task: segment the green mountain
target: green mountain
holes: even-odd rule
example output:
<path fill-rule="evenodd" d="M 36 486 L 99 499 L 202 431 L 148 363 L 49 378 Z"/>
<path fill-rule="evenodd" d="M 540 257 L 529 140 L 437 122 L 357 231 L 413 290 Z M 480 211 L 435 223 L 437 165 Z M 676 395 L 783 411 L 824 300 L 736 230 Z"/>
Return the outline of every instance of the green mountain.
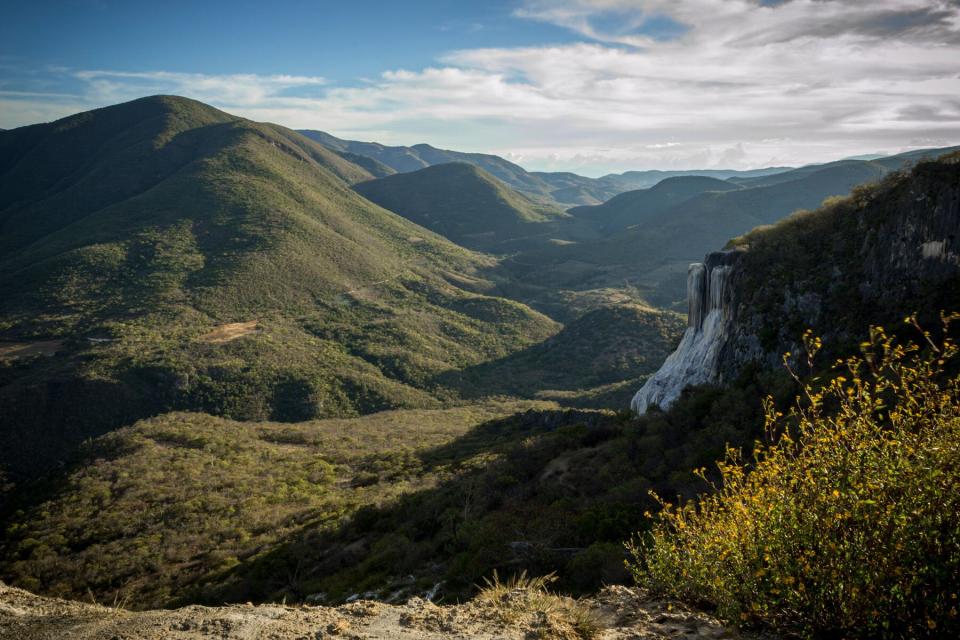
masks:
<path fill-rule="evenodd" d="M 761 186 L 770 185 L 802 179 L 814 174 L 830 170 L 837 170 L 850 169 L 854 167 L 872 167 L 882 173 L 899 170 L 912 165 L 920 160 L 934 158 L 960 149 L 960 147 L 946 147 L 922 149 L 889 156 L 882 156 L 866 158 L 849 158 L 834 162 L 810 165 L 771 175 L 754 177 L 733 177 L 730 181 L 747 186 Z"/>
<path fill-rule="evenodd" d="M 302 134 L 333 150 L 369 157 L 401 173 L 411 172 L 436 165 L 454 163 L 467 163 L 478 167 L 515 189 L 538 201 L 551 203 L 549 186 L 537 177 L 531 174 L 519 166 L 495 155 L 475 153 L 467 153 L 435 148 L 427 144 L 418 144 L 410 147 L 398 146 L 389 146 L 373 143 L 344 140 L 324 132 L 311 130 L 300 130 Z"/>
<path fill-rule="evenodd" d="M 539 178 L 549 185 L 551 197 L 556 201 L 565 205 L 589 205 L 600 204 L 621 192 L 611 185 L 605 184 L 598 180 L 579 175 L 571 172 L 531 172 L 531 174 Z"/>
<path fill-rule="evenodd" d="M 520 304 L 490 295 L 493 286 L 478 275 L 493 261 L 455 245 L 358 195 L 349 185 L 373 177 L 366 170 L 291 130 L 238 118 L 185 98 L 157 96 L 0 134 L 0 339 L 0 462 L 16 473 L 35 473 L 65 456 L 83 439 L 153 413 L 173 409 L 197 409 L 234 418 L 288 420 L 361 413 L 402 406 L 437 406 L 447 392 L 425 387 L 437 373 L 497 358 L 546 338 L 559 328 L 554 322 Z"/>
<path fill-rule="evenodd" d="M 433 166 L 413 172 L 398 174 L 354 185 L 355 190 L 373 202 L 466 247 L 493 252 L 556 233 L 556 223 L 567 217 L 559 208 L 537 203 L 515 191 L 487 172 L 472 164 L 457 162 Z"/>
<path fill-rule="evenodd" d="M 667 410 L 638 417 L 604 411 L 559 411 L 544 403 L 495 403 L 447 409 L 393 411 L 350 419 L 313 420 L 297 423 L 241 422 L 194 413 L 168 413 L 92 439 L 72 464 L 17 494 L 14 507 L 3 514 L 0 565 L 2 579 L 46 594 L 105 600 L 128 597 L 135 608 L 189 603 L 341 601 L 359 592 L 401 599 L 441 586 L 436 595 L 449 601 L 467 597 L 492 572 L 558 573 L 557 588 L 577 594 L 626 580 L 623 541 L 649 527 L 645 512 L 660 508 L 649 491 L 683 500 L 709 487 L 689 470 L 704 467 L 709 481 L 729 446 L 746 450 L 765 435 L 762 399 L 770 396 L 778 410 L 794 405 L 797 387 L 778 362 L 754 362 L 726 378 L 727 385 L 690 388 Z M 910 175 L 893 175 L 848 197 L 738 238 L 731 244 L 742 253 L 729 280 L 738 312 L 728 337 L 775 352 L 799 337 L 809 322 L 828 337 L 826 367 L 838 356 L 855 353 L 874 319 L 897 320 L 919 307 L 927 318 L 958 304 L 958 158 L 920 164 Z M 642 308 L 626 305 L 585 315 L 555 336 L 491 364 L 489 376 L 515 374 L 503 384 L 524 384 L 519 376 L 543 377 L 560 387 L 571 360 L 554 356 L 574 347 L 583 366 L 601 384 L 608 369 L 638 370 L 640 352 L 617 354 L 642 337 L 603 332 L 613 322 L 658 331 L 662 326 Z M 829 532 L 842 544 L 863 542 L 848 535 L 866 513 L 884 522 L 868 494 L 843 494 L 844 481 L 863 479 L 841 449 L 827 477 L 839 488 L 826 499 L 851 508 L 831 512 Z M 872 584 L 855 557 L 839 556 L 825 546 L 817 548 L 815 569 L 853 566 L 853 578 Z M 745 579 L 754 580 L 765 553 L 748 526 L 770 524 L 761 517 L 732 530 L 731 540 L 759 547 Z M 930 546 L 955 560 L 953 529 L 938 527 L 946 510 L 919 523 L 928 540 L 952 540 L 952 546 Z M 698 556 L 682 557 L 703 570 L 691 577 L 678 570 L 675 579 L 709 578 L 729 556 L 702 568 Z M 949 442 L 944 441 L 935 483 L 950 488 Z M 794 546 L 777 546 L 785 568 L 799 569 Z M 928 573 L 945 586 L 953 576 L 936 566 Z M 903 466 L 926 487 L 927 472 Z M 760 584 L 778 596 L 784 582 Z M 916 515 L 906 511 L 899 523 L 914 524 Z M 943 490 L 944 504 L 955 503 L 954 494 Z M 824 525 L 822 519 L 807 530 L 816 535 Z M 606 361 L 590 362 L 593 353 L 602 353 Z M 483 375 L 485 364 L 464 373 Z M 830 572 L 816 571 L 830 586 Z M 763 353 L 733 348 L 733 354 Z M 780 528 L 802 520 L 782 520 Z"/>
<path fill-rule="evenodd" d="M 740 189 L 737 185 L 710 177 L 688 176 L 666 178 L 649 189 L 629 191 L 616 196 L 601 205 L 576 207 L 569 210 L 570 214 L 580 219 L 593 221 L 600 225 L 607 232 L 625 229 L 630 226 L 647 224 L 655 220 L 659 214 L 696 196 L 708 192 L 722 192 Z"/>
<path fill-rule="evenodd" d="M 665 180 L 683 176 L 701 177 L 732 181 L 776 174 L 790 170 L 790 167 L 772 167 L 760 169 L 740 171 L 736 170 L 685 170 L 665 171 L 661 170 L 629 171 L 618 174 L 608 174 L 599 178 L 590 178 L 567 172 L 532 172 L 533 175 L 543 180 L 552 188 L 551 195 L 559 202 L 582 205 L 594 205 L 607 201 L 617 195 L 628 191 L 648 189 Z"/>

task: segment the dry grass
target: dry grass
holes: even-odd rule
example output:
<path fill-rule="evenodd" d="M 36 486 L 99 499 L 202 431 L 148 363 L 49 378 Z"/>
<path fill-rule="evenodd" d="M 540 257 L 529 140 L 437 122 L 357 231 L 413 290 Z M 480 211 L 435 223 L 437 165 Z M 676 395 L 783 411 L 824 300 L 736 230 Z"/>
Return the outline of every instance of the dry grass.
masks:
<path fill-rule="evenodd" d="M 244 322 L 228 323 L 218 326 L 211 331 L 201 336 L 200 340 L 208 343 L 217 344 L 225 343 L 256 332 L 260 330 L 260 325 L 258 319 Z"/>
<path fill-rule="evenodd" d="M 544 638 L 583 639 L 588 640 L 597 636 L 602 626 L 598 616 L 592 609 L 581 601 L 550 592 L 547 587 L 558 579 L 553 572 L 543 576 L 531 577 L 524 571 L 503 581 L 495 570 L 491 579 L 486 577 L 476 600 L 492 607 L 496 615 L 504 624 L 513 626 L 524 623 L 532 625 L 536 637 Z"/>

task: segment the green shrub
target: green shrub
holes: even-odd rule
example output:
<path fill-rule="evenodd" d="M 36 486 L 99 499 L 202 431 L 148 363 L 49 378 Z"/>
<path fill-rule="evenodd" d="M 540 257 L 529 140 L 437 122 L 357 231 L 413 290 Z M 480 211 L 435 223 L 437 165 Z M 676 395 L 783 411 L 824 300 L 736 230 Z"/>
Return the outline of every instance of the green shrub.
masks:
<path fill-rule="evenodd" d="M 937 343 L 926 333 L 923 347 L 900 344 L 876 327 L 862 347 L 863 355 L 840 362 L 831 378 L 804 384 L 802 396 L 786 417 L 767 404 L 767 429 L 786 432 L 775 445 L 757 447 L 753 462 L 745 463 L 732 450 L 720 467 L 722 482 L 715 492 L 681 506 L 665 504 L 644 544 L 630 545 L 634 558 L 631 568 L 636 580 L 660 592 L 714 606 L 722 617 L 739 622 L 766 624 L 810 637 L 957 637 L 960 632 L 960 393 L 960 377 L 944 375 L 959 348 L 947 337 Z M 811 355 L 819 348 L 819 340 L 806 336 Z"/>

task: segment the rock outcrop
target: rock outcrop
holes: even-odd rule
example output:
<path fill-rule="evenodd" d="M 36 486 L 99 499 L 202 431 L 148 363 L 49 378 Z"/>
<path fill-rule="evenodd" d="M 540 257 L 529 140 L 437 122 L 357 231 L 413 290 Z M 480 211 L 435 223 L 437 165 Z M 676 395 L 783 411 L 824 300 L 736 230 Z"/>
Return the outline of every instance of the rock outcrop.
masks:
<path fill-rule="evenodd" d="M 710 253 L 703 262 L 689 265 L 687 286 L 688 304 L 688 326 L 677 349 L 667 359 L 661 368 L 649 378 L 631 402 L 631 409 L 642 414 L 652 405 L 665 407 L 672 403 L 686 386 L 718 382 L 718 359 L 725 343 L 731 317 L 731 299 L 728 284 L 731 272 L 742 252 L 736 251 Z"/>
<path fill-rule="evenodd" d="M 704 263 L 691 265 L 688 277 L 688 327 L 678 348 L 636 394 L 630 407 L 642 414 L 651 406 L 668 407 L 688 385 L 731 382 L 751 363 L 767 370 L 779 366 L 784 352 L 799 352 L 802 333 L 809 328 L 822 337 L 828 357 L 854 353 L 872 325 L 901 326 L 903 317 L 916 312 L 925 326 L 937 326 L 939 311 L 960 311 L 960 152 L 920 164 L 908 174 L 895 174 L 876 185 L 857 189 L 851 197 L 831 202 L 813 212 L 800 211 L 773 227 L 762 227 L 731 242 L 732 250 L 709 254 Z"/>
<path fill-rule="evenodd" d="M 579 601 L 585 616 L 576 626 L 555 611 L 543 608 L 542 597 L 517 588 L 494 602 L 476 600 L 461 604 L 442 606 L 417 597 L 400 606 L 361 600 L 338 607 L 274 604 L 213 607 L 192 606 L 167 610 L 132 611 L 38 596 L 0 583 L 0 639 L 33 640 L 108 640 L 115 637 L 130 640 L 242 640 L 265 637 L 276 640 L 320 640 L 326 638 L 345 640 L 522 640 L 526 638 L 577 640 L 590 636 L 599 640 L 628 640 L 642 638 L 653 640 L 708 640 L 757 638 L 753 634 L 741 633 L 710 616 L 679 603 L 655 599 L 643 591 L 620 586 L 607 587 L 596 596 Z"/>

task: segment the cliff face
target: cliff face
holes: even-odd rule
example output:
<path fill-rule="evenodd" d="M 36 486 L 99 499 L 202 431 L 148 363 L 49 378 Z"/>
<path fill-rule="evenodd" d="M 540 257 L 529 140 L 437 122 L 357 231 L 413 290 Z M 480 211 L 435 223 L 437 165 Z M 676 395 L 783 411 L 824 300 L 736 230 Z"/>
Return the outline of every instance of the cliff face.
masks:
<path fill-rule="evenodd" d="M 851 197 L 830 202 L 814 212 L 800 212 L 772 227 L 759 228 L 731 242 L 731 250 L 709 254 L 704 263 L 691 265 L 688 280 L 688 328 L 677 350 L 635 396 L 631 407 L 640 414 L 652 405 L 669 406 L 687 385 L 730 382 L 750 363 L 766 368 L 779 366 L 783 352 L 797 352 L 802 331 L 809 328 L 824 339 L 827 355 L 853 353 L 871 325 L 898 326 L 905 315 L 916 312 L 924 323 L 934 327 L 940 310 L 960 310 L 960 153 L 918 165 L 910 173 L 891 176 L 880 184 L 857 189 Z"/>
<path fill-rule="evenodd" d="M 728 285 L 732 271 L 742 252 L 738 251 L 710 253 L 704 263 L 692 263 L 688 269 L 688 324 L 679 346 L 633 398 L 631 408 L 638 413 L 644 413 L 650 405 L 665 407 L 672 403 L 686 386 L 691 385 L 718 382 L 720 354 L 727 341 L 732 309 L 732 299 Z"/>

